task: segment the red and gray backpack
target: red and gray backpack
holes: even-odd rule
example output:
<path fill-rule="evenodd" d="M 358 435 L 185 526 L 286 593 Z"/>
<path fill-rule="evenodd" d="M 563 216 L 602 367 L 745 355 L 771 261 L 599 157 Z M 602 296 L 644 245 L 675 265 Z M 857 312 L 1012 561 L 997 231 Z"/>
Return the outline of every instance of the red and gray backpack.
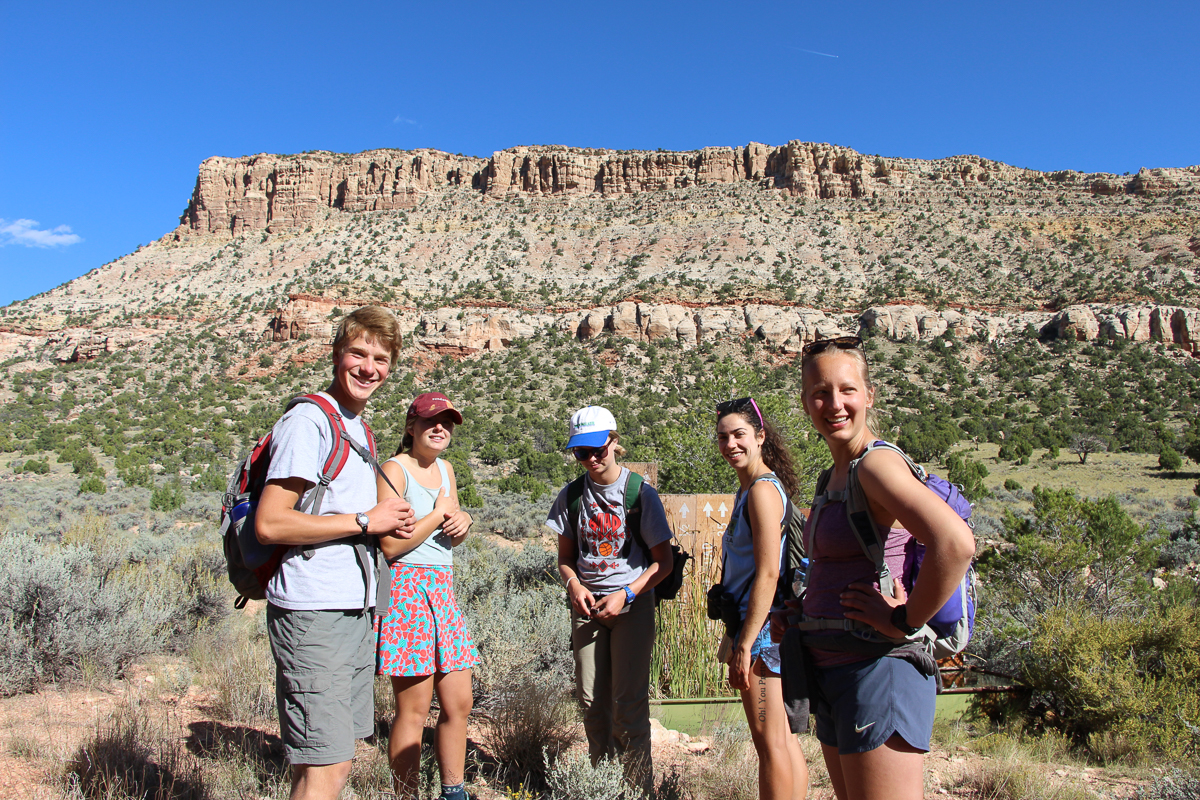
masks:
<path fill-rule="evenodd" d="M 265 600 L 265 589 L 292 545 L 265 545 L 258 541 L 255 529 L 256 508 L 264 488 L 271 460 L 272 429 L 259 439 L 234 472 L 223 499 L 220 528 L 230 581 L 239 594 L 234 606 L 241 609 L 249 599 Z M 285 412 L 302 403 L 313 403 L 323 412 L 331 428 L 333 445 L 320 473 L 316 486 L 300 508 L 302 512 L 319 515 L 327 488 L 340 473 L 353 452 L 370 464 L 377 474 L 381 474 L 377 463 L 375 437 L 363 420 L 368 446 L 366 450 L 349 436 L 338 408 L 326 397 L 319 394 L 307 394 L 292 399 L 287 405 Z M 361 536 L 352 538 L 363 570 L 372 569 L 377 556 L 368 551 L 375 544 Z M 309 546 L 302 551 L 306 558 L 311 558 L 315 548 Z"/>

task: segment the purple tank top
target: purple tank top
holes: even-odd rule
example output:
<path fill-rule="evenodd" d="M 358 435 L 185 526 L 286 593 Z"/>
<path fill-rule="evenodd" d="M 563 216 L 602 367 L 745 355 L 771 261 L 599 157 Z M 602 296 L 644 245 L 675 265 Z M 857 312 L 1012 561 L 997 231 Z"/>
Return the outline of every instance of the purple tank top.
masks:
<path fill-rule="evenodd" d="M 809 558 L 809 579 L 803 602 L 803 613 L 809 617 L 839 619 L 844 617 L 840 595 L 850 583 L 859 582 L 879 587 L 874 565 L 862 550 L 848 520 L 844 502 L 826 502 L 817 518 L 818 529 L 814 530 L 811 515 L 806 525 L 804 537 Z M 902 576 L 906 552 L 915 542 L 910 533 L 902 528 L 892 528 L 883 535 L 885 561 L 893 576 Z M 826 651 L 813 647 L 812 652 L 816 666 L 826 667 L 866 660 L 865 656 L 838 651 Z M 811 635 L 838 635 L 833 631 L 818 631 Z"/>

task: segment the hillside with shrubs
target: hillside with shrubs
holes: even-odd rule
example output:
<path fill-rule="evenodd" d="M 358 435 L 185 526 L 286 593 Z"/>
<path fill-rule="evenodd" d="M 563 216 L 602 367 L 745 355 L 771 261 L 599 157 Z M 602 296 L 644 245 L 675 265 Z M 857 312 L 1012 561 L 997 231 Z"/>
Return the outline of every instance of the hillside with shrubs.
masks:
<path fill-rule="evenodd" d="M 203 698 L 203 714 L 183 737 L 165 734 L 150 700 L 126 703 L 68 751 L 47 757 L 33 738 L 8 737 L 8 753 L 48 759 L 50 782 L 68 797 L 283 797 L 287 774 L 273 742 L 273 676 L 262 613 L 235 613 L 215 528 L 222 494 L 235 461 L 278 418 L 288 398 L 329 383 L 328 343 L 321 335 L 272 336 L 269 324 L 290 292 L 328 299 L 325 327 L 360 300 L 429 311 L 486 302 L 528 315 L 528 328 L 490 348 L 433 347 L 421 329 L 409 333 L 392 376 L 372 401 L 367 416 L 387 456 L 398 446 L 408 402 L 418 391 L 444 391 L 465 416 L 448 454 L 477 525 L 456 561 L 455 585 L 484 662 L 475 676 L 478 727 L 470 779 L 483 797 L 618 797 L 621 781 L 576 759 L 568 620 L 543 520 L 555 492 L 580 469 L 563 451 L 569 414 L 585 404 L 603 404 L 615 414 L 629 461 L 657 462 L 659 491 L 676 494 L 732 492 L 735 478 L 715 449 L 712 411 L 719 400 L 752 394 L 788 437 L 804 480 L 796 501 L 806 504 L 828 455 L 800 409 L 798 353 L 747 326 L 692 342 L 608 326 L 587 335 L 539 315 L 636 298 L 701 307 L 735 301 L 819 305 L 842 328 L 870 304 L 901 300 L 1045 315 L 1074 303 L 1196 306 L 1197 198 L 1190 182 L 1105 194 L 1078 176 L 1019 183 L 1001 169 L 988 190 L 805 199 L 751 181 L 603 197 L 485 196 L 462 187 L 424 195 L 406 210 L 331 211 L 304 228 L 220 236 L 183 231 L 45 295 L 0 309 L 0 477 L 0 695 L 13 703 L 34 693 L 103 686 L 149 673 L 160 693 Z M 1102 769 L 1155 798 L 1196 796 L 1195 765 L 1200 758 L 1200 365 L 1190 338 L 1062 335 L 1063 326 L 1029 324 L 996 336 L 979 326 L 892 336 L 880 326 L 861 328 L 888 436 L 975 502 L 979 615 L 967 662 L 1017 687 L 1011 692 L 978 695 L 967 720 L 938 727 L 938 747 L 989 760 L 939 774 L 937 788 L 957 797 L 1092 797 L 1052 771 Z M 683 760 L 661 775 L 660 797 L 753 797 L 733 775 L 745 767 L 745 731 L 712 732 L 702 767 Z M 652 684 L 658 698 L 726 693 L 702 626 L 659 647 Z M 388 788 L 386 754 L 373 745 L 351 779 L 357 797 Z M 660 623 L 682 627 L 696 608 L 660 605 Z M 62 353 L 66 333 L 103 346 Z M 377 700 L 381 731 L 391 715 L 384 691 Z"/>

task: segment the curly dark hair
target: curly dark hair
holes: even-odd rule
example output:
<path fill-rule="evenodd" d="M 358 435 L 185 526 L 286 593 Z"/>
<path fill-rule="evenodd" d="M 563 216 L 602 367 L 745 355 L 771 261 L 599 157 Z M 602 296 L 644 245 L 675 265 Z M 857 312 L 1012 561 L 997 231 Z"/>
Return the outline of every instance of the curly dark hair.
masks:
<path fill-rule="evenodd" d="M 722 414 L 717 418 L 718 425 L 722 418 L 731 414 L 736 414 L 746 421 L 756 432 L 763 431 L 764 439 L 761 449 L 763 461 L 777 476 L 789 496 L 794 496 L 799 487 L 799 483 L 790 449 L 786 441 L 768 417 L 760 415 L 758 407 L 748 405 Z"/>

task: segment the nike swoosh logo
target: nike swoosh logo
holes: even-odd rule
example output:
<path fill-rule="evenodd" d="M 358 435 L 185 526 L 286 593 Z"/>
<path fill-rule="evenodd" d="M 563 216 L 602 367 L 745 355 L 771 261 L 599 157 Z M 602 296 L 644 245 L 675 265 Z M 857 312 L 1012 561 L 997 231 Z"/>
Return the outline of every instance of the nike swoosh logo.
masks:
<path fill-rule="evenodd" d="M 861 732 L 874 725 L 875 723 L 874 721 L 861 726 L 855 724 L 855 732 Z"/>

